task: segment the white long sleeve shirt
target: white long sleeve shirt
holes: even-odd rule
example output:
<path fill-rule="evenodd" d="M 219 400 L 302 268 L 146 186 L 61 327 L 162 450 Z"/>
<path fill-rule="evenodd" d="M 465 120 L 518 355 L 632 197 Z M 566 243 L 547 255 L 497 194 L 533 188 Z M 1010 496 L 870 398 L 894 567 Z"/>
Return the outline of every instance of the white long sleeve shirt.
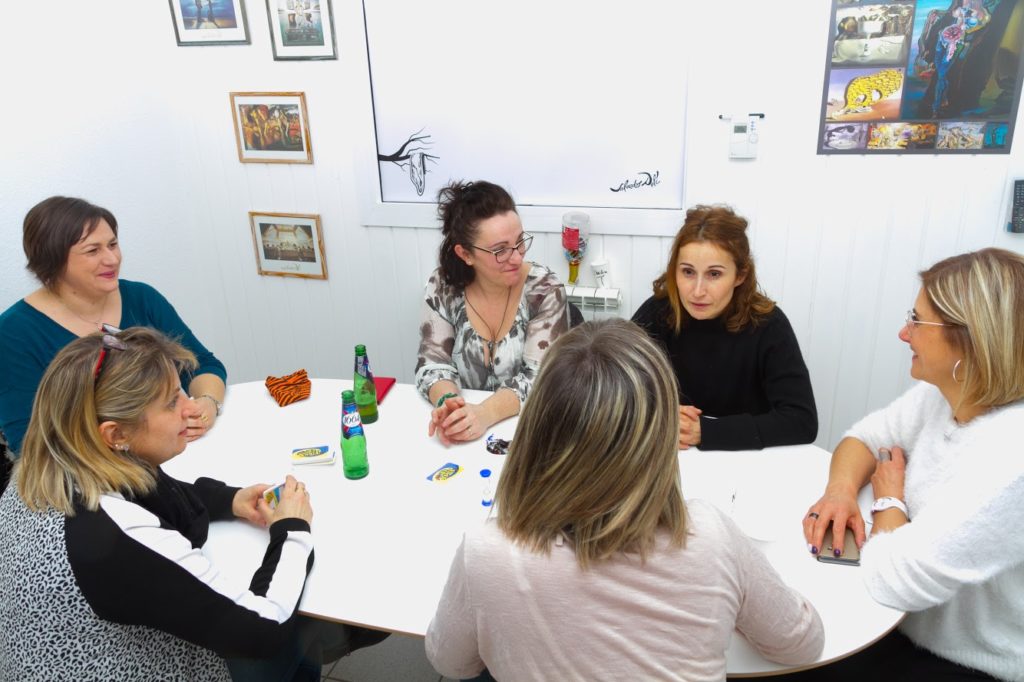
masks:
<path fill-rule="evenodd" d="M 869 592 L 878 602 L 910 613 L 900 628 L 915 643 L 945 658 L 1007 680 L 1024 680 L 1024 446 L 1021 441 L 1024 404 L 1018 403 L 990 411 L 961 426 L 954 422 L 949 404 L 935 387 L 921 382 L 890 405 L 863 418 L 846 435 L 864 442 L 875 454 L 880 447 L 901 446 L 907 453 L 905 496 L 911 522 L 893 531 L 872 536 L 864 547 L 862 558 L 863 573 Z"/>
<path fill-rule="evenodd" d="M 659 537 L 656 549 L 643 565 L 637 556 L 621 556 L 581 570 L 568 543 L 552 545 L 550 554 L 535 553 L 511 542 L 493 522 L 467 535 L 452 564 L 449 578 L 426 638 L 427 656 L 438 671 L 453 679 L 477 676 L 485 666 L 499 680 L 657 679 L 696 682 L 725 680 L 725 650 L 736 628 L 768 659 L 793 665 L 815 661 L 823 647 L 823 628 L 817 612 L 807 600 L 785 585 L 769 563 L 733 523 L 711 505 L 688 500 L 690 534 L 685 549 L 671 548 L 667 536 Z"/>

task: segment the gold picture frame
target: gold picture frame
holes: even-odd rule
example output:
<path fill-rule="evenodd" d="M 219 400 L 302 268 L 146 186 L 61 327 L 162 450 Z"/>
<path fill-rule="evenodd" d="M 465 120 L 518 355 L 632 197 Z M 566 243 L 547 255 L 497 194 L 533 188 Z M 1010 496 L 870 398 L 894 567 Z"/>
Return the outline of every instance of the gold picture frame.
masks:
<path fill-rule="evenodd" d="M 231 92 L 230 99 L 239 161 L 243 163 L 285 163 L 312 164 L 313 160 L 307 110 L 304 92 Z"/>
<path fill-rule="evenodd" d="M 320 215 L 316 214 L 283 213 L 250 211 L 249 216 L 258 274 L 265 276 L 295 277 L 327 280 L 327 272 Z"/>

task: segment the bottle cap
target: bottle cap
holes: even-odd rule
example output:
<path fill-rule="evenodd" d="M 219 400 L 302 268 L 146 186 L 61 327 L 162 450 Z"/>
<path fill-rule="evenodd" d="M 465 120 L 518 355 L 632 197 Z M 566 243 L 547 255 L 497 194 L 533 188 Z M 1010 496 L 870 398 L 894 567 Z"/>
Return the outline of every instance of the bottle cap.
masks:
<path fill-rule="evenodd" d="M 491 475 L 491 470 L 486 468 L 480 470 L 480 476 L 483 478 L 489 478 Z"/>
<path fill-rule="evenodd" d="M 354 392 L 351 390 L 343 390 L 341 396 L 343 401 L 354 402 L 355 398 Z"/>
<path fill-rule="evenodd" d="M 366 354 L 366 350 L 365 345 L 361 344 L 357 344 L 355 347 L 355 353 L 358 354 Z"/>

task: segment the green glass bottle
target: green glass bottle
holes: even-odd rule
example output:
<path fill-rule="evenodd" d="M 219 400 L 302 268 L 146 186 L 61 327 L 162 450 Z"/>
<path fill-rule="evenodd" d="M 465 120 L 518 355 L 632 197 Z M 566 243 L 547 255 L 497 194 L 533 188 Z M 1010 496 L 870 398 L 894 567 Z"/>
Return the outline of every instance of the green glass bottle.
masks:
<path fill-rule="evenodd" d="M 355 345 L 354 393 L 357 406 L 363 424 L 371 424 L 378 420 L 378 409 L 375 385 L 373 375 L 370 369 L 366 348 L 363 344 Z"/>
<path fill-rule="evenodd" d="M 342 394 L 341 433 L 341 445 L 344 476 L 349 479 L 360 479 L 366 476 L 369 470 L 365 435 L 360 418 L 353 391 L 345 390 Z"/>

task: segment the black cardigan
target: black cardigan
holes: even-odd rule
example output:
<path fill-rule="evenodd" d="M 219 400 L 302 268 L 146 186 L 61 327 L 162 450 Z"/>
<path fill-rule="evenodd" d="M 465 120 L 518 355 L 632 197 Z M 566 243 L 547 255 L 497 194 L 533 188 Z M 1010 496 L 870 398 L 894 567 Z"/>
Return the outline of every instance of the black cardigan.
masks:
<path fill-rule="evenodd" d="M 678 380 L 680 404 L 691 404 L 702 409 L 700 450 L 742 450 L 811 442 L 816 438 L 818 425 L 816 409 L 808 371 L 789 321 L 777 306 L 759 326 L 750 326 L 737 332 L 727 332 L 723 319 L 701 320 L 687 319 L 677 336 L 668 323 L 669 302 L 651 297 L 641 305 L 632 318 L 665 350 Z"/>

